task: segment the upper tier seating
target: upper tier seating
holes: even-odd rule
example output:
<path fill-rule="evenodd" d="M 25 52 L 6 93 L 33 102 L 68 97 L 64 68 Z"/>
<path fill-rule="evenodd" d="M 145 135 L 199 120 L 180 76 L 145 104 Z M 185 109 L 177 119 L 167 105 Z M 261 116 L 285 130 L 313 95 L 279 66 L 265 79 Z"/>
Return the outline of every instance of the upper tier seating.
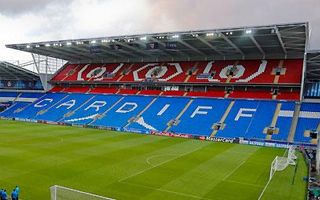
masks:
<path fill-rule="evenodd" d="M 11 107 L 1 113 L 0 116 L 5 117 L 23 120 L 36 120 L 54 122 L 61 122 L 70 124 L 89 125 L 101 127 L 112 128 L 119 130 L 141 132 L 149 133 L 153 131 L 160 132 L 167 132 L 179 134 L 190 134 L 199 136 L 212 137 L 237 138 L 239 137 L 251 139 L 274 140 L 287 141 L 288 139 L 295 108 L 295 102 L 291 102 L 272 100 L 267 101 L 263 100 L 243 100 L 199 98 L 132 95 L 112 95 L 90 94 L 56 93 L 47 93 L 32 103 L 13 103 Z M 320 124 L 320 104 L 310 103 L 302 103 L 297 128 L 294 139 L 296 143 L 302 142 L 307 143 L 311 143 L 311 138 L 303 133 L 306 131 L 318 131 Z"/>
<path fill-rule="evenodd" d="M 75 82 L 73 81 L 86 82 L 160 82 L 183 83 L 217 83 L 266 84 L 300 84 L 302 75 L 302 60 L 250 60 L 246 61 L 234 61 L 182 62 L 150 63 L 122 63 L 100 64 L 67 64 L 53 77 L 52 81 L 56 81 Z"/>

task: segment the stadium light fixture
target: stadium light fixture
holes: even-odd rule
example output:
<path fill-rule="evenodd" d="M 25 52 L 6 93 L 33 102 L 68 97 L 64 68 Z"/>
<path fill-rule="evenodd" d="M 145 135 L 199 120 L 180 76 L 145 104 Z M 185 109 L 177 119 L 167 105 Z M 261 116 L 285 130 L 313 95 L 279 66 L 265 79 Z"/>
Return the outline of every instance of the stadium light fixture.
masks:
<path fill-rule="evenodd" d="M 111 41 L 108 39 L 102 39 L 101 42 L 104 43 L 109 43 Z"/>
<path fill-rule="evenodd" d="M 66 44 L 67 46 L 71 46 L 72 44 L 72 42 L 67 42 Z"/>
<path fill-rule="evenodd" d="M 206 33 L 206 36 L 209 37 L 213 37 L 214 35 L 214 33 Z"/>
<path fill-rule="evenodd" d="M 247 34 L 251 34 L 252 32 L 252 30 L 250 29 L 248 29 L 244 32 Z"/>
<path fill-rule="evenodd" d="M 147 37 L 145 35 L 144 37 L 140 37 L 140 40 L 145 41 L 147 40 Z"/>
<path fill-rule="evenodd" d="M 27 47 L 28 49 L 32 47 L 30 45 L 26 45 L 26 49 Z"/>
<path fill-rule="evenodd" d="M 49 47 L 52 46 L 48 43 L 44 45 L 47 47 Z"/>
<path fill-rule="evenodd" d="M 35 47 L 37 48 L 41 46 L 39 45 L 38 43 Z"/>
<path fill-rule="evenodd" d="M 76 44 L 79 45 L 83 44 L 83 42 L 81 41 L 77 41 Z"/>
<path fill-rule="evenodd" d="M 95 40 L 93 40 L 89 43 L 94 44 L 96 44 L 97 41 Z"/>
<path fill-rule="evenodd" d="M 178 35 L 176 34 L 172 36 L 172 38 L 177 39 L 181 36 Z"/>

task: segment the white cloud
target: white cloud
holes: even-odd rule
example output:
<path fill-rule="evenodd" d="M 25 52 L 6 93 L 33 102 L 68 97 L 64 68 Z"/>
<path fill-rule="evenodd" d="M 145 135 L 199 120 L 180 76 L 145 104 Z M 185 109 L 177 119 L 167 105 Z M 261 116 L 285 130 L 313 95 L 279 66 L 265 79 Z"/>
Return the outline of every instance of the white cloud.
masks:
<path fill-rule="evenodd" d="M 18 0 L 4 1 L 0 1 L 0 27 L 1 31 L 0 44 L 0 60 L 31 60 L 30 54 L 23 53 L 5 48 L 4 44 L 15 43 L 80 38 L 118 35 L 142 33 L 214 28 L 236 27 L 247 25 L 263 25 L 276 23 L 297 22 L 310 21 L 312 30 L 311 49 L 320 48 L 320 27 L 320 16 L 318 12 L 320 9 L 320 4 L 319 0 L 272 0 L 268 1 L 256 0 L 165 0 L 73 0 L 66 1 L 60 0 L 41 0 L 41 3 L 36 6 L 31 6 L 31 4 L 36 4 L 37 0 L 28 0 L 28 4 L 22 3 Z"/>

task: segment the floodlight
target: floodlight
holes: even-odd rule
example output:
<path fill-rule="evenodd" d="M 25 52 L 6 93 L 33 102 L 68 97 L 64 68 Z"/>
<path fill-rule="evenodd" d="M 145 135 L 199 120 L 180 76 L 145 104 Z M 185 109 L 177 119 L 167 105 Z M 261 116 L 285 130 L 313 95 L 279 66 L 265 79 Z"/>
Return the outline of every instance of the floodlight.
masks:
<path fill-rule="evenodd" d="M 176 34 L 171 37 L 176 39 L 179 38 L 179 35 Z"/>
<path fill-rule="evenodd" d="M 147 39 L 147 37 L 145 35 L 144 37 L 140 37 L 140 40 L 146 41 Z"/>
<path fill-rule="evenodd" d="M 37 48 L 41 46 L 39 45 L 34 46 L 37 47 Z"/>
<path fill-rule="evenodd" d="M 66 44 L 67 46 L 71 46 L 72 44 L 72 42 L 67 42 Z"/>
<path fill-rule="evenodd" d="M 28 49 L 32 47 L 30 45 L 26 45 L 26 49 L 27 47 Z"/>
<path fill-rule="evenodd" d="M 252 32 L 252 30 L 250 29 L 248 29 L 244 32 L 247 34 L 251 34 Z"/>
<path fill-rule="evenodd" d="M 89 43 L 94 44 L 96 43 L 96 40 L 93 40 Z"/>
<path fill-rule="evenodd" d="M 210 37 L 214 36 L 214 33 L 206 33 L 207 38 L 208 37 Z"/>
<path fill-rule="evenodd" d="M 49 47 L 52 46 L 48 43 L 44 45 L 47 47 Z"/>
<path fill-rule="evenodd" d="M 109 43 L 111 41 L 107 39 L 102 39 L 101 42 L 104 43 Z"/>

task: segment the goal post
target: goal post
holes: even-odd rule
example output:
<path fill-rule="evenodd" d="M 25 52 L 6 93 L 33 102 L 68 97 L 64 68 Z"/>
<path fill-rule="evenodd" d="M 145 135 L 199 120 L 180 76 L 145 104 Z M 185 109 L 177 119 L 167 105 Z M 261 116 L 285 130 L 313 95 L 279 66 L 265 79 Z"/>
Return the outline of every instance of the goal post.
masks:
<path fill-rule="evenodd" d="M 297 157 L 295 154 L 295 148 L 294 146 L 290 146 L 287 152 L 288 152 L 286 157 L 276 156 L 276 157 L 271 164 L 271 166 L 269 180 L 271 180 L 276 171 L 281 171 L 287 168 L 288 165 L 296 165 L 296 161 Z"/>
<path fill-rule="evenodd" d="M 276 171 L 281 171 L 285 169 L 290 165 L 296 165 L 296 161 L 297 157 L 295 154 L 295 148 L 292 144 L 292 146 L 289 146 L 289 147 L 284 154 L 285 155 L 283 156 L 276 156 L 274 160 L 272 161 L 270 169 L 269 179 L 259 196 L 258 200 L 261 200 L 263 195 L 271 181 Z M 286 155 L 287 153 L 287 156 L 284 156 Z"/>
<path fill-rule="evenodd" d="M 77 190 L 75 189 L 65 187 L 63 186 L 55 185 L 50 187 L 50 192 L 51 200 L 116 200 L 111 198 L 110 198 L 94 194 Z"/>

